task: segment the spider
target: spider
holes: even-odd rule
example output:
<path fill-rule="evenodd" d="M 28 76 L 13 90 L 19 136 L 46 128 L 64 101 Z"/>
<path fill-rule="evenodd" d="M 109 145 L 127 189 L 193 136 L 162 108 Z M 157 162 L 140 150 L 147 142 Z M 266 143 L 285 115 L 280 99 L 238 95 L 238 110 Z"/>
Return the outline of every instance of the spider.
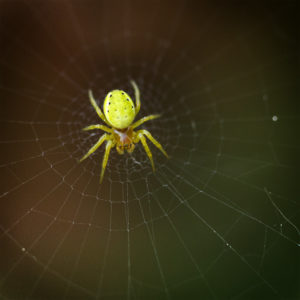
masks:
<path fill-rule="evenodd" d="M 134 81 L 130 81 L 135 93 L 136 102 L 135 106 L 129 95 L 125 92 L 121 90 L 114 90 L 108 93 L 104 101 L 103 107 L 104 115 L 98 106 L 94 98 L 91 90 L 89 90 L 89 98 L 92 105 L 96 112 L 103 122 L 107 124 L 109 127 L 101 124 L 91 125 L 83 128 L 84 131 L 96 129 L 100 129 L 106 132 L 99 139 L 80 160 L 81 163 L 84 160 L 99 148 L 105 140 L 106 142 L 106 148 L 102 163 L 102 168 L 100 178 L 100 183 L 102 182 L 105 170 L 111 149 L 115 146 L 118 154 L 123 154 L 126 149 L 128 153 L 132 153 L 137 143 L 141 142 L 150 161 L 154 173 L 155 169 L 152 154 L 149 148 L 145 136 L 169 159 L 169 156 L 158 141 L 153 137 L 149 131 L 143 129 L 136 131 L 133 130 L 145 122 L 161 117 L 159 114 L 150 115 L 142 118 L 134 123 L 133 122 L 140 109 L 140 93 L 138 87 Z"/>

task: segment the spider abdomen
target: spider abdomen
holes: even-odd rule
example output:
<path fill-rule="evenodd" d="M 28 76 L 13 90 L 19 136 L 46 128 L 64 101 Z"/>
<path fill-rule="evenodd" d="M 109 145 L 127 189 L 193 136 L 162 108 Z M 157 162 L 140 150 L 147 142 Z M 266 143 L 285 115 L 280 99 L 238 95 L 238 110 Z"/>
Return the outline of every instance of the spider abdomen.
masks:
<path fill-rule="evenodd" d="M 136 115 L 135 110 L 134 104 L 129 95 L 125 92 L 121 90 L 114 90 L 109 92 L 106 97 L 104 101 L 103 108 L 105 116 L 108 122 L 115 128 L 120 129 L 124 129 L 131 125 Z"/>

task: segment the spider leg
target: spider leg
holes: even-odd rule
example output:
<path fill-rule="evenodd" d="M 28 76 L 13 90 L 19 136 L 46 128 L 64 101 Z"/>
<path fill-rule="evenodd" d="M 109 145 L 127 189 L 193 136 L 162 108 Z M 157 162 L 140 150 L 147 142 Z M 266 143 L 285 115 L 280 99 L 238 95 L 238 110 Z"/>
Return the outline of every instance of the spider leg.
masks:
<path fill-rule="evenodd" d="M 116 147 L 117 152 L 121 155 L 124 154 L 124 149 L 119 146 Z"/>
<path fill-rule="evenodd" d="M 129 147 L 128 149 L 127 147 L 127 152 L 131 154 L 134 150 L 135 146 L 133 142 Z"/>
<path fill-rule="evenodd" d="M 107 134 L 103 134 L 99 139 L 95 145 L 91 147 L 89 151 L 81 158 L 79 162 L 81 162 L 94 152 L 98 149 L 105 140 L 109 139 L 109 135 Z"/>
<path fill-rule="evenodd" d="M 102 168 L 100 178 L 100 183 L 102 182 L 105 170 L 107 163 L 111 148 L 115 145 L 114 144 L 112 140 L 108 140 L 106 144 L 105 154 L 104 155 L 102 163 Z"/>
<path fill-rule="evenodd" d="M 136 104 L 135 111 L 136 111 L 135 115 L 137 115 L 140 109 L 140 92 L 138 87 L 136 83 L 134 83 L 136 82 L 132 80 L 130 81 L 132 86 L 133 86 L 135 93 Z"/>
<path fill-rule="evenodd" d="M 157 115 L 150 115 L 142 118 L 131 125 L 132 129 L 133 129 L 139 126 L 145 122 L 151 120 L 158 118 L 162 115 L 159 114 L 155 114 Z"/>
<path fill-rule="evenodd" d="M 147 154 L 152 166 L 153 172 L 155 172 L 154 162 L 153 161 L 152 154 L 147 144 L 146 139 L 143 135 L 142 133 L 137 133 L 137 142 L 140 141 L 141 141 L 142 144 L 145 150 L 146 154 Z"/>
<path fill-rule="evenodd" d="M 105 116 L 102 112 L 101 110 L 97 104 L 94 98 L 91 90 L 89 90 L 89 98 L 92 105 L 100 118 L 108 125 L 109 125 L 109 124 Z"/>
<path fill-rule="evenodd" d="M 149 131 L 145 130 L 141 130 L 137 131 L 138 134 L 142 134 L 146 136 L 162 153 L 168 158 L 169 158 L 168 154 L 166 152 L 158 141 L 153 137 Z"/>
<path fill-rule="evenodd" d="M 107 132 L 112 133 L 112 129 L 111 129 L 104 125 L 98 124 L 96 125 L 91 125 L 84 128 L 82 130 L 86 131 L 89 130 L 98 129 L 102 129 L 102 130 Z"/>

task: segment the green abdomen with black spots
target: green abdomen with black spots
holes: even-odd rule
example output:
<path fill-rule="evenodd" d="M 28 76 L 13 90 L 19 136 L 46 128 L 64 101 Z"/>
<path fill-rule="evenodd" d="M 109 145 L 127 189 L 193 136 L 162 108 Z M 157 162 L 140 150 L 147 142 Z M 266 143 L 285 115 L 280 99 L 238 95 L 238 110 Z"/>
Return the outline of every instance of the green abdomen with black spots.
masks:
<path fill-rule="evenodd" d="M 128 94 L 121 90 L 114 90 L 108 94 L 104 101 L 103 108 L 105 116 L 109 123 L 115 128 L 119 129 L 123 129 L 129 127 L 133 121 L 135 117 L 135 108 L 133 102 Z"/>

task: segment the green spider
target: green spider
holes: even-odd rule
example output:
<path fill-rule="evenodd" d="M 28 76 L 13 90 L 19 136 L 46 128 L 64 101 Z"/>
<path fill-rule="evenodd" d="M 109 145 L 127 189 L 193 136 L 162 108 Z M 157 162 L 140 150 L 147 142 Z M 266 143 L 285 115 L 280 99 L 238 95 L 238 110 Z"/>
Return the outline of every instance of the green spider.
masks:
<path fill-rule="evenodd" d="M 158 141 L 146 130 L 142 130 L 134 131 L 135 128 L 143 124 L 144 122 L 158 118 L 160 115 L 158 114 L 146 116 L 132 124 L 140 109 L 140 93 L 135 81 L 130 81 L 135 91 L 136 107 L 128 94 L 121 90 L 114 90 L 108 93 L 104 101 L 103 107 L 104 115 L 98 106 L 94 98 L 91 90 L 89 90 L 89 98 L 91 103 L 98 115 L 109 127 L 100 124 L 87 126 L 83 130 L 87 130 L 100 129 L 106 132 L 99 139 L 95 145 L 91 147 L 89 151 L 79 160 L 81 162 L 98 149 L 104 141 L 107 141 L 105 152 L 102 163 L 102 168 L 100 178 L 100 183 L 102 182 L 105 170 L 111 149 L 115 147 L 119 154 L 123 154 L 126 149 L 128 153 L 132 153 L 137 143 L 141 142 L 151 163 L 153 171 L 154 173 L 155 169 L 152 154 L 147 144 L 145 136 L 169 159 L 169 156 Z"/>

